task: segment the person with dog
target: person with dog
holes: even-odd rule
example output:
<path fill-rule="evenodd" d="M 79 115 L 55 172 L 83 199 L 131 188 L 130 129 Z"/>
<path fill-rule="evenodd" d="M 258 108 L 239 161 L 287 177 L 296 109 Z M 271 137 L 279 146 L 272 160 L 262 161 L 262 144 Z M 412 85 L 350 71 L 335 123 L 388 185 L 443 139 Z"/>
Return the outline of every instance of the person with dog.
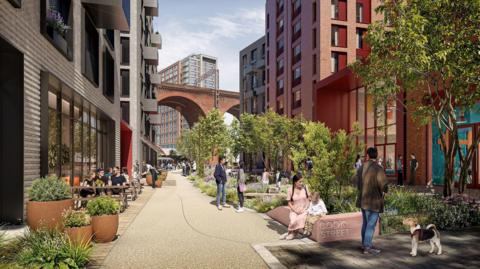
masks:
<path fill-rule="evenodd" d="M 299 173 L 292 178 L 293 183 L 291 190 L 289 187 L 287 196 L 288 204 L 290 211 L 289 217 L 290 221 L 288 228 L 288 233 L 282 235 L 281 239 L 291 240 L 295 238 L 296 236 L 305 226 L 307 215 L 307 210 L 309 206 L 309 196 L 307 188 L 303 183 L 302 177 Z"/>
<path fill-rule="evenodd" d="M 384 169 L 380 166 L 376 160 L 378 156 L 377 148 L 371 147 L 367 149 L 368 161 L 361 166 L 357 171 L 357 184 L 358 192 L 357 207 L 361 208 L 363 221 L 361 233 L 362 245 L 363 254 L 369 254 L 378 255 L 381 251 L 373 246 L 373 238 L 376 226 L 379 218 L 379 214 L 383 212 L 384 206 L 384 195 L 388 190 L 386 175 Z"/>

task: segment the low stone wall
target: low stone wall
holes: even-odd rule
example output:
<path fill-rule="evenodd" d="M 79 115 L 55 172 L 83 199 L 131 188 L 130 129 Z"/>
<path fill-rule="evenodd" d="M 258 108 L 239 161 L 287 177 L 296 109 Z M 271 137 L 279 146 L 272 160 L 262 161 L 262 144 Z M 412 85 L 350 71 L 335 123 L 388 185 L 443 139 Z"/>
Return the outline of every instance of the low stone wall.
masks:
<path fill-rule="evenodd" d="M 318 242 L 328 242 L 344 240 L 360 240 L 361 236 L 362 220 L 362 215 L 359 211 L 355 213 L 350 213 L 327 215 L 319 219 L 314 225 L 312 232 L 311 239 Z M 266 213 L 268 216 L 288 227 L 290 210 L 286 205 L 281 207 L 278 207 Z M 378 223 L 374 234 L 378 235 L 380 230 L 380 225 Z"/>

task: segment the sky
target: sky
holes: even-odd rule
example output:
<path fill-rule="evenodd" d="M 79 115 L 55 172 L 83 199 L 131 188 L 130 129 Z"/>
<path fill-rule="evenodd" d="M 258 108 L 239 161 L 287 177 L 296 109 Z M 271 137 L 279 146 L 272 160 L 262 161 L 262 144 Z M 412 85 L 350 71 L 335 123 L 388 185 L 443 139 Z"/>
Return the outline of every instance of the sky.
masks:
<path fill-rule="evenodd" d="M 162 48 L 159 52 L 159 68 L 161 69 L 191 54 L 201 53 L 217 57 L 219 70 L 220 88 L 224 90 L 239 91 L 239 52 L 244 48 L 264 35 L 265 5 L 265 0 L 159 0 L 159 15 L 154 22 L 155 30 L 159 31 L 162 36 Z"/>

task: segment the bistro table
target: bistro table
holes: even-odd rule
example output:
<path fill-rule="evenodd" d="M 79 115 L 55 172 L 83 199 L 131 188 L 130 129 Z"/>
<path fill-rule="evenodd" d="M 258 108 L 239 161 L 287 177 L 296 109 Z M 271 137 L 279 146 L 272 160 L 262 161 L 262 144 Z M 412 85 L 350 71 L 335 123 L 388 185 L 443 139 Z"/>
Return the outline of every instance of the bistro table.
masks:
<path fill-rule="evenodd" d="M 130 188 L 130 186 L 112 186 L 106 185 L 108 186 L 72 186 L 71 189 L 72 197 L 75 203 L 75 205 L 78 209 L 76 202 L 80 201 L 88 201 L 100 195 L 97 195 L 97 191 L 113 198 L 117 199 L 120 203 L 122 212 L 128 207 L 128 203 L 127 199 L 126 190 Z M 93 190 L 92 196 L 82 197 L 80 194 L 82 190 Z M 113 192 L 114 190 L 118 190 L 118 194 Z M 81 203 L 80 206 L 81 208 Z"/>

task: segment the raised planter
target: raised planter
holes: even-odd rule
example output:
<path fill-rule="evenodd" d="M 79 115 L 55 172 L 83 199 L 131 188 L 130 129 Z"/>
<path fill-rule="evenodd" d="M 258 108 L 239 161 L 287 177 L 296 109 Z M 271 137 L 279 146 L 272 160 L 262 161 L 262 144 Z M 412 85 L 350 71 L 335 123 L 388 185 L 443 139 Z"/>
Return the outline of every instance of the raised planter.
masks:
<path fill-rule="evenodd" d="M 359 211 L 354 213 L 350 213 L 327 215 L 321 218 L 314 224 L 312 232 L 311 239 L 318 242 L 328 242 L 346 240 L 361 240 L 362 215 Z M 286 205 L 281 207 L 278 207 L 266 213 L 268 216 L 288 227 L 290 210 Z M 375 231 L 375 235 L 378 235 L 380 230 L 380 226 L 378 222 Z"/>
<path fill-rule="evenodd" d="M 63 229 L 62 218 L 62 214 L 64 211 L 73 207 L 73 199 L 67 199 L 65 200 L 44 202 L 30 201 L 27 202 L 27 223 L 31 230 L 36 230 L 40 228 L 53 229 Z"/>
<path fill-rule="evenodd" d="M 93 230 L 92 225 L 88 225 L 88 226 L 69 228 L 65 228 L 65 232 L 73 243 L 81 245 L 89 244 L 92 238 L 93 234 Z"/>
<path fill-rule="evenodd" d="M 119 215 L 117 214 L 115 215 L 110 215 L 92 216 L 92 226 L 94 237 L 94 241 L 100 243 L 112 242 L 116 235 L 118 230 L 119 220 Z"/>

